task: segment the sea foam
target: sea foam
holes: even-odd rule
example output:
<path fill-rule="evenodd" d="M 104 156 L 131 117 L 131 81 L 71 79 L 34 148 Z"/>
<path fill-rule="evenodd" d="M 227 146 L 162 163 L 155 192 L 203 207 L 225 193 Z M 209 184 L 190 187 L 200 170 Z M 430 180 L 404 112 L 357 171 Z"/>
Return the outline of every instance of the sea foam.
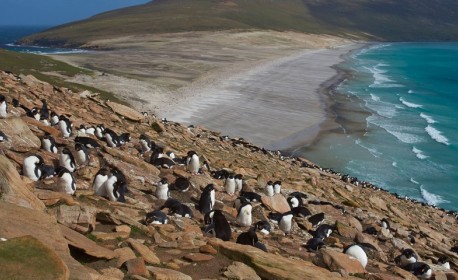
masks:
<path fill-rule="evenodd" d="M 406 106 L 412 108 L 421 108 L 424 106 L 422 105 L 417 104 L 410 102 L 408 102 L 403 99 L 403 97 L 400 97 L 399 100 Z"/>
<path fill-rule="evenodd" d="M 412 150 L 416 156 L 416 157 L 420 159 L 425 159 L 429 157 L 425 155 L 422 150 L 419 149 L 414 146 L 412 149 Z"/>
<path fill-rule="evenodd" d="M 433 117 L 423 113 L 420 113 L 420 117 L 426 120 L 428 124 L 432 124 L 437 123 L 437 121 L 433 119 Z"/>
<path fill-rule="evenodd" d="M 429 125 L 425 128 L 425 131 L 429 134 L 432 139 L 439 143 L 447 145 L 447 146 L 450 145 L 449 140 L 449 139 L 442 134 L 442 132 Z"/>
<path fill-rule="evenodd" d="M 440 196 L 439 195 L 428 192 L 423 186 L 420 186 L 420 188 L 421 194 L 426 203 L 430 204 L 431 205 L 436 205 L 444 203 L 448 203 L 450 202 L 444 199 Z"/>

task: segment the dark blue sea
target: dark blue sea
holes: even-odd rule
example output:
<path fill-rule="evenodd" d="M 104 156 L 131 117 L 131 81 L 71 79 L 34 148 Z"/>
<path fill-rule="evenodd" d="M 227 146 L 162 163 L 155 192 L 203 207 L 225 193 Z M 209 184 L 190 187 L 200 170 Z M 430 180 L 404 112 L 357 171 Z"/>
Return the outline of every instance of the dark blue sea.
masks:
<path fill-rule="evenodd" d="M 395 43 L 373 45 L 351 54 L 339 67 L 347 73 L 347 77 L 332 93 L 331 98 L 346 101 L 345 109 L 337 111 L 344 128 L 338 133 L 332 133 L 322 139 L 312 147 L 302 151 L 302 154 L 317 163 L 352 175 L 375 184 L 390 191 L 451 210 L 458 210 L 458 43 Z M 352 133 L 345 130 L 345 126 L 356 131 Z M 360 126 L 360 131 L 354 128 Z"/>
<path fill-rule="evenodd" d="M 15 51 L 28 53 L 41 54 L 55 54 L 76 53 L 85 52 L 85 50 L 77 49 L 55 48 L 51 48 L 35 46 L 27 46 L 17 45 L 16 42 L 20 39 L 26 36 L 43 31 L 49 28 L 48 26 L 0 26 L 0 48 Z"/>

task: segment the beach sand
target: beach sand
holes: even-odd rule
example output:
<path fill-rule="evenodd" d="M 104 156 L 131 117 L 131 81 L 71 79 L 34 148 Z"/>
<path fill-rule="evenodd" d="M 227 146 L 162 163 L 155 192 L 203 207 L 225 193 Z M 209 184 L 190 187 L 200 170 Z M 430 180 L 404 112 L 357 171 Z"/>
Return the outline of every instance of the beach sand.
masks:
<path fill-rule="evenodd" d="M 328 120 L 329 100 L 323 89 L 338 72 L 331 67 L 340 62 L 341 56 L 360 45 L 338 37 L 287 32 L 261 31 L 239 32 L 228 31 L 224 32 L 195 32 L 131 37 L 93 42 L 89 46 L 108 50 L 100 52 L 65 55 L 54 55 L 53 57 L 81 67 L 97 70 L 96 75 L 75 77 L 71 81 L 90 85 L 113 93 L 139 110 L 153 112 L 160 117 L 187 124 L 201 125 L 233 137 L 242 137 L 257 145 L 276 150 L 310 144 L 321 130 L 334 129 L 336 124 Z"/>

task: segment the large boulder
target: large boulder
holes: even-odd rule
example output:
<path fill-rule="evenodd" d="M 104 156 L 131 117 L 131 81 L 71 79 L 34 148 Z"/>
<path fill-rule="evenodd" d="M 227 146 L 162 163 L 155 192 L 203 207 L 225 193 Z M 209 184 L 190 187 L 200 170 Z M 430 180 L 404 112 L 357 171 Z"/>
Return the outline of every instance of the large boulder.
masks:
<path fill-rule="evenodd" d="M 144 116 L 139 112 L 131 108 L 121 104 L 109 101 L 106 104 L 116 113 L 130 120 L 139 122 L 143 120 L 144 120 Z"/>
<path fill-rule="evenodd" d="M 0 119 L 0 130 L 8 137 L 8 141 L 6 141 L 1 144 L 4 148 L 19 152 L 27 152 L 33 149 L 37 149 L 41 147 L 41 142 L 39 138 L 31 131 L 27 125 L 21 118 L 17 117 L 11 117 L 13 118 Z"/>
<path fill-rule="evenodd" d="M 314 261 L 316 265 L 327 268 L 331 271 L 338 272 L 344 275 L 360 273 L 365 273 L 365 270 L 359 261 L 343 253 L 339 252 L 329 249 L 320 249 L 316 255 Z"/>

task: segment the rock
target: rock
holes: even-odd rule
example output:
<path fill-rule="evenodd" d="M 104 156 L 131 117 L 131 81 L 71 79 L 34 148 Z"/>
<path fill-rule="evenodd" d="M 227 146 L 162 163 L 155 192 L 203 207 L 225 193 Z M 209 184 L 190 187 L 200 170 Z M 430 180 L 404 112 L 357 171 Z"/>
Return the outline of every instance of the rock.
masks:
<path fill-rule="evenodd" d="M 186 255 L 182 258 L 190 262 L 202 262 L 211 260 L 215 257 L 210 255 L 199 253 L 191 253 Z"/>
<path fill-rule="evenodd" d="M 105 103 L 116 113 L 130 120 L 139 122 L 143 120 L 144 116 L 139 112 L 131 108 L 121 104 L 109 101 Z"/>
<path fill-rule="evenodd" d="M 108 268 L 100 269 L 100 271 L 102 274 L 104 278 L 102 278 L 102 280 L 104 279 L 109 280 L 114 279 L 112 280 L 119 279 L 124 279 L 124 274 L 121 270 L 117 268 L 110 267 Z"/>
<path fill-rule="evenodd" d="M 261 278 L 256 274 L 255 270 L 241 262 L 234 262 L 229 266 L 227 267 L 225 272 L 223 272 L 223 275 L 227 277 L 228 279 L 241 280 L 261 280 Z"/>
<path fill-rule="evenodd" d="M 132 259 L 136 258 L 136 256 L 132 249 L 128 247 L 122 247 L 124 248 L 115 249 L 114 251 L 116 255 L 117 259 L 117 263 L 116 267 L 120 268 L 126 261 Z"/>
<path fill-rule="evenodd" d="M 46 207 L 27 187 L 17 171 L 11 162 L 4 156 L 0 154 L 0 191 L 1 199 L 6 202 L 12 203 L 20 206 L 41 211 Z"/>
<path fill-rule="evenodd" d="M 364 269 L 359 261 L 348 256 L 348 255 L 329 249 L 320 249 L 316 255 L 314 261 L 316 265 L 327 268 L 331 271 L 340 273 L 345 276 L 349 274 L 360 273 L 365 273 L 365 269 Z"/>
<path fill-rule="evenodd" d="M 40 139 L 31 131 L 27 125 L 21 118 L 15 117 L 10 117 L 12 118 L 0 119 L 0 130 L 10 139 L 2 143 L 2 145 L 4 148 L 19 152 L 27 152 L 33 149 L 39 149 L 41 145 Z"/>
<path fill-rule="evenodd" d="M 72 227 L 76 225 L 86 228 L 88 231 L 94 229 L 96 225 L 96 218 L 97 210 L 95 207 L 84 205 L 86 206 L 78 205 L 69 206 L 67 205 L 61 205 L 57 208 L 56 215 L 58 222 L 68 227 Z"/>
<path fill-rule="evenodd" d="M 162 123 L 158 122 L 154 122 L 151 124 L 151 128 L 158 133 L 161 133 L 165 131 L 165 127 Z"/>
<path fill-rule="evenodd" d="M 258 275 L 263 279 L 270 279 L 274 280 L 283 279 L 302 279 L 314 279 L 321 280 L 325 279 L 329 280 L 334 279 L 341 279 L 340 276 L 337 276 L 325 269 L 316 266 L 312 263 L 297 259 L 286 258 L 280 255 L 270 254 L 256 248 L 231 242 L 227 242 L 213 238 L 209 240 L 209 244 L 217 249 L 220 253 L 233 260 L 243 262 L 254 269 Z"/>
<path fill-rule="evenodd" d="M 345 237 L 353 240 L 358 232 L 357 230 L 346 225 L 339 221 L 336 221 L 335 226 L 337 230 L 338 233 L 343 237 Z"/>
<path fill-rule="evenodd" d="M 193 279 L 189 276 L 183 273 L 170 269 L 163 268 L 150 266 L 147 266 L 148 271 L 152 274 L 153 278 L 157 280 L 191 280 Z"/>
<path fill-rule="evenodd" d="M 107 233 L 103 232 L 99 232 L 93 231 L 91 234 L 95 236 L 96 238 L 101 240 L 104 241 L 117 240 L 121 239 L 125 239 L 129 238 L 129 233 L 123 232 L 111 232 Z"/>
<path fill-rule="evenodd" d="M 4 242 L 0 242 L 0 263 L 1 279 L 25 279 L 33 276 L 33 279 L 39 280 L 56 279 L 68 279 L 70 275 L 68 268 L 59 256 L 50 248 L 32 236 L 27 235 L 22 237 L 12 238 Z"/>
<path fill-rule="evenodd" d="M 373 196 L 372 195 L 369 199 L 370 203 L 375 207 L 383 211 L 387 211 L 388 209 L 385 201 L 379 197 Z"/>
<path fill-rule="evenodd" d="M 133 248 L 136 251 L 140 254 L 147 263 L 154 264 L 160 264 L 160 260 L 159 259 L 154 252 L 149 249 L 148 247 L 143 244 L 142 244 L 136 240 L 129 238 L 127 241 Z"/>
<path fill-rule="evenodd" d="M 33 192 L 46 206 L 50 206 L 54 205 L 58 203 L 63 203 L 70 206 L 78 204 L 72 196 L 68 194 L 64 193 L 41 189 L 34 189 Z"/>
<path fill-rule="evenodd" d="M 115 258 L 116 256 L 115 252 L 97 244 L 83 235 L 63 225 L 59 225 L 60 228 L 64 236 L 72 246 L 82 250 L 87 254 L 96 258 L 111 259 Z"/>
<path fill-rule="evenodd" d="M 212 254 L 210 255 L 215 255 L 217 254 L 217 250 L 210 245 L 206 244 L 207 245 L 204 245 L 199 248 L 199 252 L 201 253 Z"/>
<path fill-rule="evenodd" d="M 143 258 L 139 257 L 137 258 L 128 260 L 127 262 L 126 260 L 126 265 L 128 272 L 129 275 L 138 275 L 142 276 L 149 277 L 149 273 L 147 269 L 146 268 Z"/>
<path fill-rule="evenodd" d="M 284 213 L 290 211 L 290 207 L 285 197 L 281 194 L 275 194 L 275 195 L 271 197 L 267 196 L 263 196 L 261 197 L 261 201 L 269 210 L 281 213 Z"/>
<path fill-rule="evenodd" d="M 131 231 L 131 227 L 127 225 L 118 225 L 120 226 L 116 226 L 115 229 L 116 232 L 122 232 L 127 234 L 130 235 Z"/>

